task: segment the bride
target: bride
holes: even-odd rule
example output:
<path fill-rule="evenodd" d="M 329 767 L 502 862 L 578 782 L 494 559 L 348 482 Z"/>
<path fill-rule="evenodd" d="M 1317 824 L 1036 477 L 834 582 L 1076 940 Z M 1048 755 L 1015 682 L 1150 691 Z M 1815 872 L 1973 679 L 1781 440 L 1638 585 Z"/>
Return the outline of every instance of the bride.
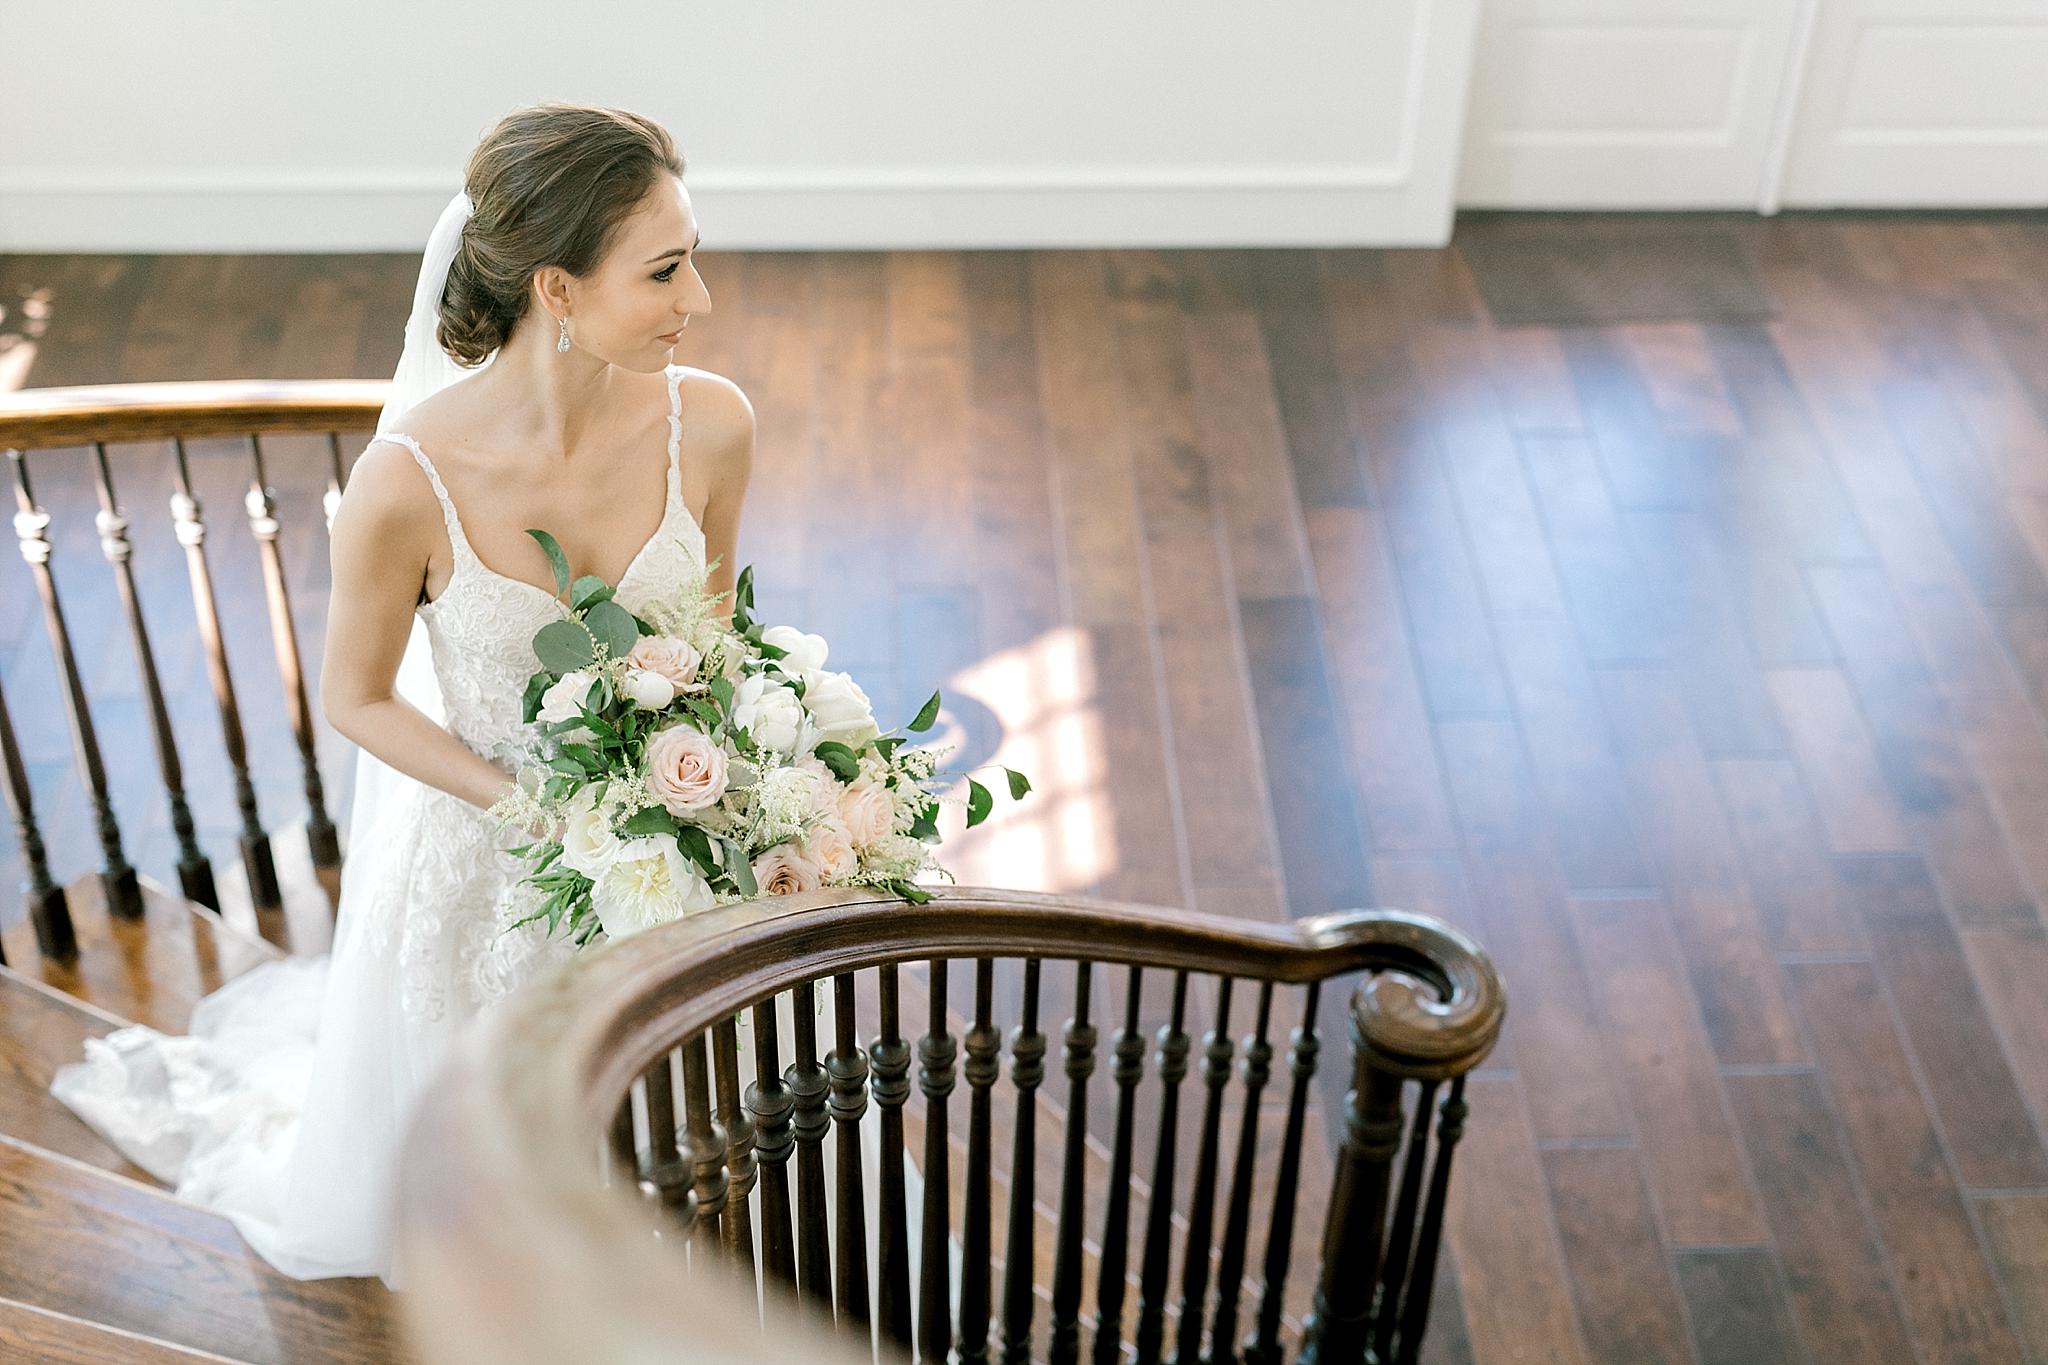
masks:
<path fill-rule="evenodd" d="M 328 720 L 361 749 L 332 953 L 261 965 L 197 1002 L 185 1037 L 133 1025 L 88 1043 L 86 1059 L 61 1068 L 50 1090 L 119 1150 L 188 1200 L 229 1216 L 255 1251 L 291 1278 L 376 1275 L 401 1288 L 388 1197 L 411 1106 L 463 1028 L 532 974 L 576 951 L 538 922 L 500 934 L 520 913 L 520 831 L 500 831 L 484 810 L 508 790 L 535 630 L 561 614 L 547 557 L 525 528 L 550 530 L 576 574 L 600 576 L 630 610 L 716 560 L 711 585 L 731 598 L 737 533 L 755 439 L 751 404 L 729 379 L 671 362 L 671 347 L 711 299 L 694 263 L 699 234 L 671 136 L 652 121 L 623 111 L 551 103 L 513 111 L 484 137 L 426 247 L 401 362 L 375 438 L 356 462 L 332 525 L 332 589 L 321 697 Z"/>

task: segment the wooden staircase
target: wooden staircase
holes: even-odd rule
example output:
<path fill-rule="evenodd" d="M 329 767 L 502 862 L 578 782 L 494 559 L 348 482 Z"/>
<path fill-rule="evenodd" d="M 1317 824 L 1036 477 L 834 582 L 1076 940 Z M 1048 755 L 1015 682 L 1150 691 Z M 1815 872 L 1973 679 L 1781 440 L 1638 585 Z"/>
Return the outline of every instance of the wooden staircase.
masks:
<path fill-rule="evenodd" d="M 31 1361 L 139 1365 L 210 1361 L 367 1365 L 404 1360 L 392 1296 L 376 1278 L 299 1281 L 280 1275 L 254 1253 L 229 1220 L 180 1200 L 109 1146 L 47 1091 L 56 1068 L 83 1056 L 84 1042 L 133 1022 L 182 1033 L 194 1001 L 247 969 L 283 954 L 245 913 L 243 929 L 145 879 L 141 919 L 109 916 L 96 878 L 86 877 L 66 889 L 79 948 L 73 961 L 46 959 L 26 921 L 0 935 L 9 966 L 0 966 L 0 1365 Z"/>

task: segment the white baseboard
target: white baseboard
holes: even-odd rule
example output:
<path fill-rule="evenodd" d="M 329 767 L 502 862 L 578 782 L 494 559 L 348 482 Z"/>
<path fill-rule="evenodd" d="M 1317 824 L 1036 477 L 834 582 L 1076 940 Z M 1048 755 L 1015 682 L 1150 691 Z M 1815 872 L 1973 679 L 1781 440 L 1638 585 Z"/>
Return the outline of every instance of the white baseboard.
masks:
<path fill-rule="evenodd" d="M 1380 166 L 1062 169 L 1033 174 L 975 169 L 859 173 L 698 174 L 689 179 L 695 209 L 708 238 L 722 249 L 938 249 L 1163 246 L 1434 246 L 1449 239 L 1450 206 L 1417 192 L 1408 164 Z M 417 251 L 454 187 L 431 176 L 139 177 L 88 179 L 21 174 L 0 177 L 0 251 L 208 252 Z"/>

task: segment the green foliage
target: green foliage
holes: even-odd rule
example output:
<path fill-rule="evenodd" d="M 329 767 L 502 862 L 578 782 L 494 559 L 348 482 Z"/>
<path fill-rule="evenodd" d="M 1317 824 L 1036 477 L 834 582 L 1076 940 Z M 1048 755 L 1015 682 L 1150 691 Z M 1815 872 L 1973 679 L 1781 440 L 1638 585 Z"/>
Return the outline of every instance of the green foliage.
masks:
<path fill-rule="evenodd" d="M 534 651 L 542 666 L 557 676 L 590 667 L 595 659 L 591 635 L 578 621 L 561 620 L 543 627 L 535 636 Z"/>
<path fill-rule="evenodd" d="M 973 828 L 986 819 L 992 809 L 993 799 L 989 789 L 971 777 L 968 781 L 969 794 L 967 827 Z"/>
<path fill-rule="evenodd" d="M 941 705 L 940 691 L 935 691 L 907 727 L 911 731 L 920 733 L 929 730 L 935 722 Z"/>
<path fill-rule="evenodd" d="M 1021 772 L 1005 767 L 1004 770 L 1007 775 L 1010 793 L 1012 800 L 1020 800 L 1032 789 L 1028 778 Z"/>
<path fill-rule="evenodd" d="M 842 782 L 851 782 L 858 776 L 860 768 L 857 754 L 843 742 L 827 740 L 819 743 L 813 751 L 816 757 Z"/>
<path fill-rule="evenodd" d="M 592 606 L 583 616 L 583 625 L 595 641 L 605 646 L 613 658 L 623 658 L 630 650 L 639 637 L 638 625 L 631 613 L 614 601 L 604 599 Z"/>
<path fill-rule="evenodd" d="M 535 538 L 549 558 L 555 579 L 555 595 L 559 598 L 570 588 L 570 572 L 566 557 L 559 544 L 553 536 L 544 530 L 529 528 L 527 534 Z"/>
<path fill-rule="evenodd" d="M 621 828 L 624 834 L 635 836 L 675 835 L 680 828 L 674 815 L 661 805 L 641 809 L 628 819 Z"/>
<path fill-rule="evenodd" d="M 591 574 L 575 580 L 571 588 L 570 605 L 573 610 L 581 612 L 600 602 L 612 600 L 615 591 L 601 579 Z"/>

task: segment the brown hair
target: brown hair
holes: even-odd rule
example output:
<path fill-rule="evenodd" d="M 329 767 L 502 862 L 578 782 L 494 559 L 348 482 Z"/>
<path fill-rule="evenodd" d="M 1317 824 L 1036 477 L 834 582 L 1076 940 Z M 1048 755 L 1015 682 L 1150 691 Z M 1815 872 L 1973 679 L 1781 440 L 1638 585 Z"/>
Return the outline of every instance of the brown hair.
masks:
<path fill-rule="evenodd" d="M 519 108 L 500 120 L 473 152 L 465 171 L 465 185 L 474 206 L 449 270 L 439 306 L 437 338 L 445 350 L 463 365 L 477 366 L 502 345 L 530 305 L 532 274 L 546 265 L 558 266 L 576 277 L 588 274 L 602 258 L 623 222 L 665 173 L 681 177 L 685 165 L 666 130 L 647 118 L 618 109 L 550 102 Z"/>

